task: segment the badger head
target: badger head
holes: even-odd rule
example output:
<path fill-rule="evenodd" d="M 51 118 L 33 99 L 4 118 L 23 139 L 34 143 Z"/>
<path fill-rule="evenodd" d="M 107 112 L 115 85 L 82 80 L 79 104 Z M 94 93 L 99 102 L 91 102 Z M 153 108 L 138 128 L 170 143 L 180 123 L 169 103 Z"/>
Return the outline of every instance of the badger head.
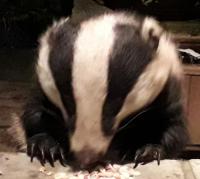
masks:
<path fill-rule="evenodd" d="M 69 19 L 54 24 L 45 34 L 42 38 L 37 69 L 37 73 L 42 89 L 51 102 L 61 110 L 65 123 L 69 130 L 70 150 L 74 155 L 76 160 L 80 165 L 85 166 L 95 163 L 103 157 L 106 153 L 112 140 L 116 133 L 120 124 L 127 116 L 136 112 L 140 109 L 149 104 L 156 98 L 163 88 L 170 74 L 178 75 L 179 64 L 175 46 L 171 41 L 167 34 L 166 35 L 156 21 L 151 18 L 140 18 L 135 16 L 122 13 L 113 13 L 111 14 L 106 14 L 87 20 L 76 26 L 71 23 Z"/>

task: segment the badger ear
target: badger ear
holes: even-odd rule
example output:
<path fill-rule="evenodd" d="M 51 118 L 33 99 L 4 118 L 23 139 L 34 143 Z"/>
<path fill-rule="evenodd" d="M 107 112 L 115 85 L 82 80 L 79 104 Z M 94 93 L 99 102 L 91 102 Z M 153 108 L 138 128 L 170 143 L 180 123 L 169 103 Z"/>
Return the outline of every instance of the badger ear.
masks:
<path fill-rule="evenodd" d="M 149 33 L 149 37 L 148 44 L 153 48 L 151 49 L 155 49 L 155 51 L 158 47 L 159 41 L 159 37 L 154 35 L 153 30 L 154 29 L 150 29 Z"/>
<path fill-rule="evenodd" d="M 159 23 L 159 22 L 154 19 L 150 17 L 146 17 L 143 22 L 141 30 L 141 35 L 142 37 L 153 49 L 157 49 L 158 47 L 159 40 L 161 36 L 164 31 L 164 30 Z"/>
<path fill-rule="evenodd" d="M 164 31 L 164 30 L 159 23 L 159 22 L 154 19 L 150 17 L 146 17 L 143 22 L 142 24 L 141 33 L 142 38 L 146 40 L 147 42 L 150 38 L 154 37 L 157 37 L 159 39 Z"/>

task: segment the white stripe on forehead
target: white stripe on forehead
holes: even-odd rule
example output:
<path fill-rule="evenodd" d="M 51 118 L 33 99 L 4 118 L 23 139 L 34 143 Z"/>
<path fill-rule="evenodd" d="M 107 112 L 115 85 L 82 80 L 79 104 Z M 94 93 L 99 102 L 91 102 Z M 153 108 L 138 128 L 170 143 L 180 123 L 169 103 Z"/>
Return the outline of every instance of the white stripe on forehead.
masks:
<path fill-rule="evenodd" d="M 98 143 L 97 140 L 100 140 L 101 145 L 104 141 L 103 135 L 101 127 L 102 112 L 102 108 L 106 96 L 107 84 L 107 73 L 109 61 L 109 55 L 112 48 L 114 42 L 114 38 L 113 27 L 115 23 L 115 19 L 111 17 L 103 20 L 103 18 L 91 20 L 82 24 L 77 39 L 75 43 L 74 55 L 73 68 L 73 82 L 74 94 L 76 102 L 76 127 L 75 132 L 72 138 L 72 142 L 71 147 L 73 151 L 79 151 L 86 146 L 94 146 Z M 97 146 L 95 147 L 100 148 L 101 146 Z"/>
<path fill-rule="evenodd" d="M 74 94 L 76 102 L 76 128 L 71 140 L 71 149 L 74 151 L 79 151 L 85 147 L 92 147 L 92 149 L 97 149 L 101 151 L 106 149 L 109 144 L 108 137 L 105 138 L 102 129 L 101 125 L 102 117 L 102 110 L 106 95 L 107 95 L 107 83 L 109 60 L 110 55 L 115 41 L 115 37 L 114 28 L 116 24 L 130 24 L 130 19 L 125 18 L 122 13 L 116 17 L 113 15 L 106 15 L 96 18 L 90 20 L 82 23 L 78 35 L 77 39 L 75 43 L 74 53 L 73 68 L 73 82 Z"/>
<path fill-rule="evenodd" d="M 40 48 L 39 55 L 36 68 L 39 81 L 40 84 L 45 94 L 53 104 L 57 106 L 61 111 L 63 115 L 64 119 L 67 119 L 67 113 L 62 102 L 61 97 L 59 91 L 56 86 L 49 64 L 49 60 L 50 46 L 48 43 L 49 36 L 49 32 L 51 29 L 48 31 L 47 31 L 41 39 L 40 42 Z M 55 23 L 54 26 L 55 28 Z"/>

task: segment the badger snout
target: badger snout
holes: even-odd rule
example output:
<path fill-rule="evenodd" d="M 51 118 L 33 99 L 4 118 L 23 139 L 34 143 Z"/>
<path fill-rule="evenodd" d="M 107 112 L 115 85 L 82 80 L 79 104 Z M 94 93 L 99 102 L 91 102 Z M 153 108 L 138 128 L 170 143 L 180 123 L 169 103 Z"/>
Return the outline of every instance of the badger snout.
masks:
<path fill-rule="evenodd" d="M 74 155 L 76 162 L 81 169 L 83 169 L 90 168 L 95 166 L 102 160 L 103 154 L 104 153 L 99 152 L 95 152 L 95 151 L 91 149 L 86 148 L 78 152 L 75 152 Z"/>

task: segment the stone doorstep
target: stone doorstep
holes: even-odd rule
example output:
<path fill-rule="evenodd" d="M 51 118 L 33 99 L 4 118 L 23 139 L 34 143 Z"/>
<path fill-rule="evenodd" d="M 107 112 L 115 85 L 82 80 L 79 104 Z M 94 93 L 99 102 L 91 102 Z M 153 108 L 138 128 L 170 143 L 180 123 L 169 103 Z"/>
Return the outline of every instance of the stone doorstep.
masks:
<path fill-rule="evenodd" d="M 135 177 L 135 179 L 200 179 L 200 160 L 196 159 L 194 160 L 185 161 L 175 160 L 165 160 L 161 161 L 161 163 L 159 167 L 156 162 L 153 162 L 145 165 L 141 165 L 135 169 L 140 172 L 140 175 Z M 25 179 L 29 179 L 33 178 L 42 179 L 46 178 L 47 179 L 54 179 L 53 175 L 49 176 L 45 175 L 45 174 L 40 172 L 39 169 L 40 171 L 41 166 L 38 161 L 34 160 L 34 162 L 30 164 L 30 160 L 25 154 L 21 153 L 0 153 L 0 171 L 2 174 L 0 175 L 0 179 L 18 179 L 16 178 Z M 55 168 L 51 168 L 49 165 L 45 167 L 47 171 L 56 172 L 67 172 L 69 168 L 68 167 L 64 168 L 57 163 Z"/>
<path fill-rule="evenodd" d="M 200 159 L 198 160 L 190 160 L 189 162 L 192 169 L 193 173 L 196 178 L 194 179 L 200 179 Z"/>

